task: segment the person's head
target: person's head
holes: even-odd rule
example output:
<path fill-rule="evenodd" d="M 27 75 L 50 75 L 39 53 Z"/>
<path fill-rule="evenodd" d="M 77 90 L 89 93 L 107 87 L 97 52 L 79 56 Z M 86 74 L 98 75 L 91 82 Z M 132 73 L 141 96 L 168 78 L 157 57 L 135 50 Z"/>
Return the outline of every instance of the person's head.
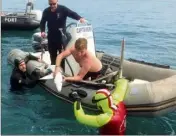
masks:
<path fill-rule="evenodd" d="M 111 91 L 109 91 L 106 89 L 99 89 L 96 93 L 92 99 L 92 103 L 95 103 L 99 109 L 100 109 L 104 112 L 112 112 L 110 111 L 115 110 L 118 108 L 114 105 L 112 96 L 110 92 Z"/>
<path fill-rule="evenodd" d="M 25 72 L 26 72 L 26 64 L 24 60 L 25 59 L 15 59 L 14 62 L 15 67 L 19 69 L 20 71 Z"/>
<path fill-rule="evenodd" d="M 85 55 L 87 50 L 87 40 L 84 38 L 78 38 L 75 43 L 75 49 L 78 56 L 81 57 Z"/>
<path fill-rule="evenodd" d="M 50 4 L 51 10 L 52 12 L 56 11 L 58 3 L 58 0 L 48 0 L 49 6 Z"/>

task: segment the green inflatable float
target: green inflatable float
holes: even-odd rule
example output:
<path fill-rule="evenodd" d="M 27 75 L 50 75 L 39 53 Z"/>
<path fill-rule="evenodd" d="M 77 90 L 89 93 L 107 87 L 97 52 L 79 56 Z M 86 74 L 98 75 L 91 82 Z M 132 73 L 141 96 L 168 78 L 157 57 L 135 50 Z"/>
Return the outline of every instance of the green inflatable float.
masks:
<path fill-rule="evenodd" d="M 77 120 L 80 123 L 99 128 L 99 133 L 102 135 L 113 135 L 117 134 L 119 135 L 123 135 L 125 134 L 126 124 L 126 109 L 124 103 L 123 105 L 123 100 L 126 92 L 128 88 L 128 81 L 125 79 L 120 79 L 115 82 L 115 90 L 114 88 L 112 95 L 109 90 L 105 89 L 101 89 L 96 92 L 92 100 L 93 103 L 96 103 L 97 107 L 102 110 L 102 113 L 98 115 L 87 115 L 83 110 L 81 104 L 80 99 L 77 93 L 75 92 L 71 93 L 75 96 L 76 100 L 74 103 L 74 113 Z"/>

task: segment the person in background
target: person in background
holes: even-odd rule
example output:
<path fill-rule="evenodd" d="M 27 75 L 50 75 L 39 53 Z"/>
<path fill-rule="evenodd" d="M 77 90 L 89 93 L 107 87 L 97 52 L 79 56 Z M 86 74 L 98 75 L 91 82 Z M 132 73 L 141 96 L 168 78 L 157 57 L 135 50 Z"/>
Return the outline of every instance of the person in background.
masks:
<path fill-rule="evenodd" d="M 97 91 L 92 99 L 92 103 L 96 104 L 99 110 L 100 108 L 101 112 L 99 115 L 89 115 L 85 114 L 82 108 L 81 103 L 81 98 L 76 91 L 73 91 L 71 94 L 70 92 L 70 97 L 75 101 L 74 104 L 74 113 L 77 120 L 79 122 L 83 124 L 99 128 L 99 134 L 102 135 L 123 135 L 125 134 L 126 126 L 126 116 L 127 114 L 125 105 L 123 101 L 126 92 L 128 88 L 128 80 L 124 79 L 120 79 L 115 82 L 115 88 L 112 94 L 111 93 L 109 90 L 105 89 L 101 89 Z"/>
<path fill-rule="evenodd" d="M 65 47 L 63 47 L 62 38 L 62 34 L 60 30 L 62 30 L 65 35 L 66 24 L 66 20 L 68 16 L 69 17 L 76 20 L 80 20 L 81 23 L 84 23 L 85 21 L 86 20 L 75 12 L 71 10 L 65 6 L 58 4 L 58 0 L 48 0 L 50 6 L 46 8 L 43 12 L 42 18 L 40 23 L 41 35 L 43 38 L 46 37 L 45 30 L 45 25 L 47 21 L 48 33 L 47 37 L 48 39 L 48 49 L 50 54 L 51 64 L 51 65 L 55 65 L 57 54 L 57 52 L 58 50 L 60 54 Z M 64 67 L 64 62 L 62 62 L 62 66 Z"/>
<path fill-rule="evenodd" d="M 85 80 L 91 77 L 91 79 L 94 79 L 98 77 L 101 73 L 102 68 L 102 64 L 100 60 L 97 57 L 87 50 L 87 40 L 84 38 L 78 38 L 75 43 L 75 45 L 70 48 L 67 49 L 57 56 L 56 63 L 55 71 L 54 73 L 54 77 L 60 70 L 61 72 L 61 68 L 60 66 L 62 59 L 70 55 L 73 55 L 74 58 L 79 65 L 80 66 L 80 70 L 78 74 L 76 76 L 70 77 L 64 77 L 64 80 L 69 81 L 79 81 L 83 79 Z"/>

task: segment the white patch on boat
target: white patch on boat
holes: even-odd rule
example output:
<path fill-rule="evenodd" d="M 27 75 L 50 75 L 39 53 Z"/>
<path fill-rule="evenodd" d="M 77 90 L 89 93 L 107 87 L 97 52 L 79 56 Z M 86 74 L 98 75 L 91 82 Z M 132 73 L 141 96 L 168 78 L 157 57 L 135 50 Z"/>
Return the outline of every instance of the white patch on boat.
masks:
<path fill-rule="evenodd" d="M 53 73 L 50 74 L 45 76 L 39 79 L 42 80 L 48 80 L 53 79 Z"/>
<path fill-rule="evenodd" d="M 138 93 L 139 92 L 137 88 L 132 88 L 130 92 L 130 95 L 134 95 Z"/>

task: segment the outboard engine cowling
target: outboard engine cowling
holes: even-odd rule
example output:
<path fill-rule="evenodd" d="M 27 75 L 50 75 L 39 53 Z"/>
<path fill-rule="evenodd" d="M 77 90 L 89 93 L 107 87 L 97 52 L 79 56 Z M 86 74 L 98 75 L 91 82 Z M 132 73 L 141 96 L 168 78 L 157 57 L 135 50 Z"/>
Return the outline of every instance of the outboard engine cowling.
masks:
<path fill-rule="evenodd" d="M 45 51 L 48 51 L 48 42 L 47 38 L 43 38 L 41 37 L 41 33 L 39 32 L 35 33 L 34 33 L 32 37 L 32 48 L 37 52 L 41 52 L 42 51 L 42 47 L 43 49 L 44 47 Z"/>
<path fill-rule="evenodd" d="M 41 35 L 41 33 L 39 32 L 35 33 L 34 33 L 32 37 L 32 48 L 37 52 L 41 52 L 41 49 L 44 48 L 46 52 L 47 50 L 48 52 L 48 42 L 47 38 L 42 38 Z M 65 33 L 64 34 L 63 30 L 60 30 L 62 34 L 62 39 L 64 47 L 66 47 L 69 42 L 71 39 L 71 34 L 67 32 Z M 47 37 L 47 35 L 45 36 Z"/>

